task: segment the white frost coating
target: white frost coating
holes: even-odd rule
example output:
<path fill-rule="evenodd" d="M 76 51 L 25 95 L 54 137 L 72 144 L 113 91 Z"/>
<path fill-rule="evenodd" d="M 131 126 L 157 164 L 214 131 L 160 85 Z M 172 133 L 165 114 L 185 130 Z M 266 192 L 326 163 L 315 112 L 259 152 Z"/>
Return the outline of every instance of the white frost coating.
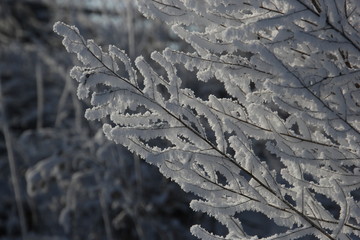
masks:
<path fill-rule="evenodd" d="M 192 234 L 200 239 L 217 240 L 224 240 L 228 238 L 226 238 L 212 234 L 207 231 L 199 225 L 193 225 L 190 230 Z"/>
<path fill-rule="evenodd" d="M 119 59 L 125 66 L 125 68 L 129 75 L 129 80 L 135 85 L 137 85 L 137 78 L 135 69 L 132 68 L 131 63 L 129 58 L 125 52 L 112 45 L 110 46 L 109 47 L 109 52 L 115 59 L 115 57 Z"/>
<path fill-rule="evenodd" d="M 153 52 L 151 55 L 152 59 L 159 63 L 167 72 L 169 82 L 163 82 L 163 83 L 167 89 L 170 95 L 169 103 L 170 102 L 176 102 L 178 105 L 179 103 L 180 98 L 179 94 L 179 90 L 181 85 L 181 80 L 176 74 L 176 68 L 172 66 L 170 62 L 167 61 L 164 57 L 164 56 L 157 52 Z"/>
<path fill-rule="evenodd" d="M 196 193 L 201 199 L 191 203 L 192 209 L 208 213 L 229 230 L 224 236 L 217 236 L 198 226 L 192 226 L 191 231 L 195 236 L 205 239 L 259 239 L 248 235 L 237 217 L 238 212 L 250 211 L 263 213 L 278 226 L 286 227 L 285 232 L 273 234 L 260 239 L 299 239 L 311 235 L 321 239 L 347 239 L 360 236 L 360 205 L 355 197 L 360 188 L 359 176 L 360 142 L 360 64 L 359 3 L 355 0 L 305 1 L 255 0 L 138 0 L 139 9 L 148 17 L 157 18 L 169 24 L 177 35 L 192 46 L 193 52 L 174 51 L 168 48 L 161 53 L 155 51 L 150 57 L 166 71 L 161 74 L 140 56 L 135 61 L 136 71 L 124 52 L 112 46 L 105 52 L 91 40 L 85 41 L 75 27 L 60 23 L 54 25 L 55 32 L 64 37 L 63 43 L 67 50 L 76 54 L 84 66 L 73 68 L 70 75 L 79 82 L 78 96 L 83 99 L 91 96 L 92 107 L 86 111 L 86 118 L 93 120 L 109 117 L 112 125 L 104 125 L 103 130 L 108 138 L 124 146 L 150 163 L 156 165 L 162 174 L 178 183 L 184 191 Z M 194 90 L 183 88 L 181 78 L 177 74 L 177 63 L 193 73 L 206 86 L 215 78 L 225 87 L 221 98 L 213 88 L 208 96 L 197 96 Z M 127 73 L 125 78 L 119 71 L 118 62 L 124 64 Z M 331 201 L 337 209 L 335 215 L 324 202 Z M 138 83 L 137 71 L 144 77 L 143 85 Z"/>

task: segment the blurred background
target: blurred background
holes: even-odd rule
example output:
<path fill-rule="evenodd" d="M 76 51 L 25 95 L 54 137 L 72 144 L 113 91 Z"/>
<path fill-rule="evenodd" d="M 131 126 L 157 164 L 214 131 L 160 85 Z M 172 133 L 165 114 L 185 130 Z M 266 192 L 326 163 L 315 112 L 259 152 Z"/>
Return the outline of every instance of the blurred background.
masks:
<path fill-rule="evenodd" d="M 0 165 L 0 240 L 29 239 L 70 240 L 159 239 L 195 239 L 189 232 L 190 226 L 198 222 L 215 232 L 223 231 L 214 221 L 202 214 L 193 212 L 188 206 L 192 195 L 183 193 L 177 185 L 163 177 L 156 168 L 147 164 L 121 147 L 106 140 L 101 131 L 101 122 L 88 122 L 83 117 L 87 104 L 79 101 L 76 96 L 76 82 L 68 76 L 72 66 L 78 63 L 74 56 L 67 53 L 61 43 L 61 38 L 52 32 L 52 25 L 59 20 L 78 27 L 85 38 L 91 38 L 106 49 L 108 44 L 113 44 L 126 51 L 131 58 L 140 55 L 147 57 L 153 50 L 162 50 L 166 46 L 178 49 L 186 47 L 160 22 L 147 20 L 139 14 L 132 0 L 0 0 Z"/>

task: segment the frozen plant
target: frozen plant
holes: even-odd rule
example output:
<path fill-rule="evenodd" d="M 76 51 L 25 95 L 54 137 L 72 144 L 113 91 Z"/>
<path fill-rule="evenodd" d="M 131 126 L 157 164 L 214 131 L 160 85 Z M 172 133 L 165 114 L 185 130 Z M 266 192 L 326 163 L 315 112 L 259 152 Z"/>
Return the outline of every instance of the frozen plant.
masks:
<path fill-rule="evenodd" d="M 159 19 L 167 23 L 178 36 L 192 46 L 193 52 L 181 52 L 167 48 L 162 53 L 152 52 L 151 59 L 167 73 L 154 69 L 154 63 L 145 61 L 140 55 L 135 61 L 136 69 L 124 52 L 112 45 L 105 52 L 91 40 L 85 41 L 76 27 L 57 22 L 54 26 L 55 32 L 64 37 L 63 43 L 68 52 L 76 53 L 83 66 L 75 66 L 70 75 L 79 82 L 78 97 L 82 99 L 88 98 L 91 93 L 92 108 L 86 110 L 86 118 L 90 120 L 109 118 L 109 123 L 103 124 L 103 130 L 108 138 L 124 146 L 148 162 L 157 166 L 161 173 L 177 182 L 184 191 L 196 194 L 200 198 L 191 202 L 191 207 L 196 211 L 206 212 L 226 227 L 228 232 L 221 236 L 209 232 L 197 224 L 191 228 L 192 234 L 203 239 L 258 239 L 246 232 L 238 216 L 245 211 L 259 212 L 271 219 L 280 228 L 277 233 L 261 239 L 296 239 L 311 235 L 319 239 L 349 239 L 360 237 L 360 214 L 358 189 L 360 184 L 360 2 L 356 0 L 293 0 L 289 1 L 265 0 L 138 0 L 139 9 L 146 17 Z M 176 74 L 180 66 L 196 73 L 196 81 L 218 80 L 228 93 L 223 98 L 212 95 L 201 98 L 190 89 L 184 88 L 180 77 Z M 271 159 L 264 159 L 253 146 L 261 142 Z"/>

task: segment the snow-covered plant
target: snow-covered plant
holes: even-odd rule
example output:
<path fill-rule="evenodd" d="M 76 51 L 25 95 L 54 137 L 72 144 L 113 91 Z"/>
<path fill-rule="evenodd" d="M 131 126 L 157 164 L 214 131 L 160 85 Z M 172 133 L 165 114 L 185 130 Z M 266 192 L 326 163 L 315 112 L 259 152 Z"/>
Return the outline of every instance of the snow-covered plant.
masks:
<path fill-rule="evenodd" d="M 194 52 L 182 52 L 167 48 L 162 53 L 154 52 L 150 56 L 155 63 L 146 61 L 140 56 L 135 61 L 136 69 L 124 52 L 112 45 L 105 52 L 91 40 L 85 41 L 76 28 L 59 22 L 54 25 L 55 32 L 64 37 L 63 43 L 67 50 L 76 54 L 83 64 L 72 69 L 71 76 L 79 82 L 78 97 L 82 99 L 88 98 L 91 92 L 91 108 L 86 111 L 86 118 L 91 120 L 108 118 L 109 122 L 103 125 L 103 130 L 108 138 L 127 147 L 131 151 L 160 169 L 161 173 L 177 182 L 185 192 L 194 192 L 199 198 L 190 202 L 193 210 L 205 212 L 214 217 L 227 228 L 228 232 L 223 236 L 214 235 L 198 225 L 192 227 L 191 232 L 201 239 L 258 239 L 246 232 L 238 215 L 247 211 L 263 213 L 280 227 L 277 233 L 262 239 L 296 239 L 311 235 L 321 239 L 349 239 L 360 237 L 360 214 L 358 189 L 360 184 L 360 2 L 356 0 L 293 0 L 289 1 L 269 0 L 139 0 L 138 5 L 141 12 L 149 18 L 157 18 L 167 23 L 177 35 L 192 46 Z M 196 81 L 218 80 L 227 92 L 223 97 L 212 95 L 199 98 L 192 89 L 184 88 L 177 71 L 181 66 L 196 73 Z M 259 152 L 267 152 L 267 160 Z M 259 151 L 255 146 L 264 146 L 263 150 Z M 158 70 L 159 66 L 165 71 Z"/>

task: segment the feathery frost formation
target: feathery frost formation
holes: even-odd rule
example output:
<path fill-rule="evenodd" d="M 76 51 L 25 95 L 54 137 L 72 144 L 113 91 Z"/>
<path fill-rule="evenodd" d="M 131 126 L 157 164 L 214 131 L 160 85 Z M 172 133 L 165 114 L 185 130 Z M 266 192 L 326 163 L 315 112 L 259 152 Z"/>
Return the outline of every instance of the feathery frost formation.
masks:
<path fill-rule="evenodd" d="M 78 95 L 83 100 L 91 95 L 92 108 L 86 110 L 86 118 L 90 120 L 109 118 L 109 123 L 103 126 L 104 132 L 109 139 L 125 146 L 148 162 L 157 166 L 164 175 L 174 180 L 186 191 L 195 193 L 200 198 L 191 202 L 193 210 L 205 212 L 214 217 L 228 229 L 226 236 L 217 236 L 196 225 L 191 228 L 192 234 L 203 239 L 257 239 L 248 235 L 237 216 L 244 211 L 262 212 L 284 230 L 262 239 L 295 239 L 312 234 L 320 239 L 350 239 L 360 236 L 360 210 L 359 205 L 360 167 L 360 5 L 358 0 L 299 0 L 289 1 L 267 0 L 138 0 L 139 10 L 147 17 L 160 19 L 170 25 L 175 33 L 192 46 L 194 52 L 183 52 L 166 49 L 161 53 L 153 52 L 150 58 L 165 70 L 166 74 L 161 74 L 141 57 L 136 58 L 134 67 L 124 52 L 112 45 L 105 52 L 91 40 L 85 41 L 75 27 L 57 22 L 54 27 L 55 32 L 64 37 L 63 44 L 69 52 L 76 53 L 83 66 L 73 68 L 70 75 L 79 82 Z M 198 81 L 216 79 L 222 83 L 227 92 L 227 97 L 221 98 L 211 95 L 205 100 L 198 97 L 192 90 L 184 88 L 175 68 L 180 64 L 190 71 L 195 71 Z M 257 155 L 253 145 L 258 142 L 264 142 L 266 149 L 277 163 L 278 169 L 271 169 L 268 162 Z M 331 209 L 325 204 L 326 200 L 336 206 Z M 125 69 L 127 74 L 123 74 L 120 69 Z"/>

